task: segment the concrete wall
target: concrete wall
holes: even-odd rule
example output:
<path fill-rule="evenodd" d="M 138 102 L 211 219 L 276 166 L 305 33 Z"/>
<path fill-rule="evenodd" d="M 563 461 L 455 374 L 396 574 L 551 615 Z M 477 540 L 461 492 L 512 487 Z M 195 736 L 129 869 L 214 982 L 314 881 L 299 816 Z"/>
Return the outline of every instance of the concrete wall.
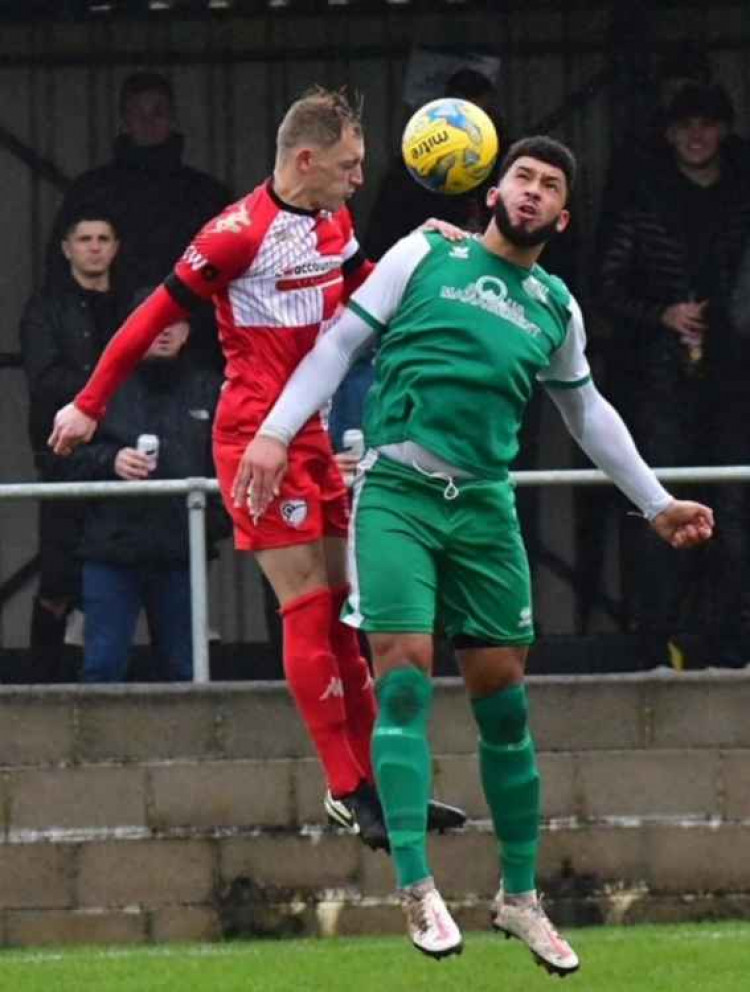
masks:
<path fill-rule="evenodd" d="M 402 927 L 389 860 L 364 848 L 355 838 L 322 828 L 322 778 L 284 687 L 268 683 L 242 686 L 0 689 L 0 946 L 69 942 L 133 942 L 210 939 L 239 934 L 398 932 Z M 532 679 L 534 723 L 546 785 L 540 879 L 559 923 L 750 916 L 750 676 L 726 672 L 718 675 Z M 432 840 L 433 866 L 441 888 L 466 927 L 486 927 L 488 901 L 498 884 L 495 850 L 477 780 L 474 730 L 459 682 L 440 681 L 432 720 L 436 795 L 465 805 L 472 820 L 465 831 Z"/>

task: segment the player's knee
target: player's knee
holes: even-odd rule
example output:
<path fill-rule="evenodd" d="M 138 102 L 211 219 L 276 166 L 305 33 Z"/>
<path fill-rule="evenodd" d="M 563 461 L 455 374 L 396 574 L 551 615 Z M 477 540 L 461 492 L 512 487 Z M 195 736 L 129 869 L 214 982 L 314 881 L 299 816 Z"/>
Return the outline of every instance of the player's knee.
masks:
<path fill-rule="evenodd" d="M 433 650 L 432 636 L 420 634 L 405 634 L 399 633 L 389 634 L 377 633 L 369 635 L 375 671 L 379 674 L 387 671 L 394 667 L 400 667 L 404 665 L 415 667 L 429 674 L 432 670 Z"/>
<path fill-rule="evenodd" d="M 411 665 L 392 669 L 376 682 L 376 692 L 382 721 L 389 725 L 402 728 L 422 722 L 429 710 L 432 694 L 432 686 L 430 678 L 423 672 Z"/>
<path fill-rule="evenodd" d="M 519 744 L 525 740 L 528 734 L 528 701 L 525 685 L 514 685 L 482 698 L 472 699 L 472 706 L 481 737 L 484 742 L 497 746 L 507 746 Z"/>

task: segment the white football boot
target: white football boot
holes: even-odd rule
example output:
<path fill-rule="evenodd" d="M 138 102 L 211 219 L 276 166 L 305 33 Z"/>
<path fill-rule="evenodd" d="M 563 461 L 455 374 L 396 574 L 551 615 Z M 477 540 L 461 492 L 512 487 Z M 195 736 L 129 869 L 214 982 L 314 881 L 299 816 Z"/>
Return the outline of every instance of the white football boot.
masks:
<path fill-rule="evenodd" d="M 438 959 L 463 952 L 462 935 L 435 886 L 432 878 L 428 878 L 420 882 L 400 890 L 399 894 L 406 917 L 409 937 L 416 948 L 428 956 Z"/>
<path fill-rule="evenodd" d="M 507 935 L 506 938 L 514 937 L 524 942 L 529 948 L 538 963 L 550 973 L 563 977 L 577 971 L 579 967 L 579 959 L 568 943 L 560 936 L 544 911 L 538 897 L 527 901 L 511 902 L 505 901 L 502 887 L 492 903 L 491 919 L 493 928 Z"/>

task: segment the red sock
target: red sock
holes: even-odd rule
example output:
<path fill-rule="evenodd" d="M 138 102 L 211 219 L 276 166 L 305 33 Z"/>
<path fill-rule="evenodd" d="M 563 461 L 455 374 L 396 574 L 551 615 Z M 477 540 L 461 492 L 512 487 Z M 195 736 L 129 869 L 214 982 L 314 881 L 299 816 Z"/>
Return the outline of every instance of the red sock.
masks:
<path fill-rule="evenodd" d="M 344 691 L 347 727 L 351 748 L 370 782 L 374 781 L 371 759 L 371 738 L 377 711 L 373 680 L 367 662 L 361 655 L 358 631 L 339 621 L 340 611 L 348 593 L 348 587 L 339 587 L 331 590 L 333 609 L 333 618 L 330 637 L 332 650 L 337 660 Z"/>
<path fill-rule="evenodd" d="M 330 589 L 321 588 L 287 603 L 280 611 L 283 623 L 283 662 L 287 682 L 323 765 L 330 790 L 336 796 L 342 796 L 355 790 L 366 774 L 354 754 L 349 740 L 342 680 L 331 644 L 329 632 L 334 618 Z"/>

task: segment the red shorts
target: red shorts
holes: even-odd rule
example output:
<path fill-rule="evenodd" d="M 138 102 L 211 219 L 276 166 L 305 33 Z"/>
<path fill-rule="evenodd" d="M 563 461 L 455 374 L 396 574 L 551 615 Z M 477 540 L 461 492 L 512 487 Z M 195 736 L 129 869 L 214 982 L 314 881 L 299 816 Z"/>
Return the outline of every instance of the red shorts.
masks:
<path fill-rule="evenodd" d="M 288 470 L 282 481 L 280 493 L 255 525 L 246 505 L 239 508 L 233 505 L 232 487 L 238 466 L 248 442 L 247 438 L 235 441 L 214 437 L 213 452 L 222 499 L 234 523 L 234 544 L 237 549 L 253 551 L 311 543 L 323 537 L 345 537 L 348 529 L 349 509 L 348 492 L 334 458 L 329 438 L 325 431 L 302 432 L 290 445 Z"/>

